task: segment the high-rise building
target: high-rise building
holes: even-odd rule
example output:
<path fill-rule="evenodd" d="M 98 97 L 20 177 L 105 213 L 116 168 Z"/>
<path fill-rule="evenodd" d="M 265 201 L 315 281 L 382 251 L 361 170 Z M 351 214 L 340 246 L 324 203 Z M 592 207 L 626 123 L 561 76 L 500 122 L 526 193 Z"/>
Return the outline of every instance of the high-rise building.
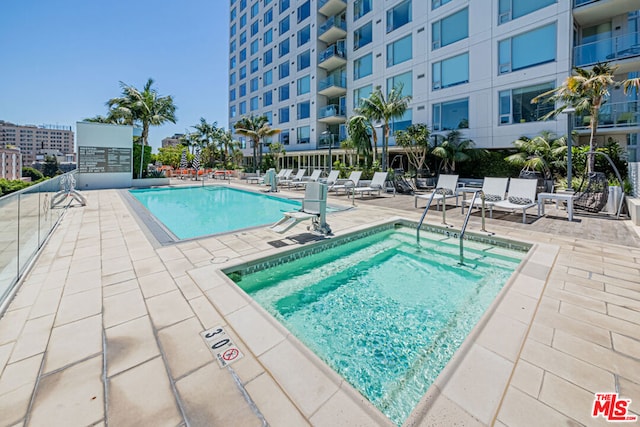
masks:
<path fill-rule="evenodd" d="M 75 161 L 74 140 L 74 133 L 70 126 L 48 125 L 35 126 L 33 125 L 18 125 L 0 120 L 0 147 L 18 147 L 22 155 L 22 165 L 30 167 L 35 161 L 42 160 L 45 155 L 54 155 L 59 159 L 70 162 Z"/>
<path fill-rule="evenodd" d="M 568 119 L 564 114 L 550 121 L 538 121 L 554 107 L 548 104 L 531 104 L 531 99 L 562 84 L 574 66 L 588 67 L 598 62 L 608 61 L 617 66 L 616 77 L 620 80 L 639 75 L 640 67 L 640 14 L 637 0 L 418 0 L 375 1 L 371 0 L 310 0 L 293 2 L 289 0 L 230 0 L 229 103 L 229 128 L 244 115 L 266 115 L 274 127 L 282 129 L 278 140 L 285 145 L 288 157 L 309 166 L 325 165 L 328 143 L 333 140 L 335 148 L 346 136 L 346 122 L 360 102 L 379 85 L 386 94 L 392 87 L 402 84 L 403 94 L 412 96 L 406 115 L 392 123 L 392 131 L 403 129 L 413 123 L 426 123 L 436 137 L 458 129 L 481 148 L 508 148 L 521 136 L 534 136 L 547 129 L 561 136 L 567 133 Z M 611 137 L 632 150 L 638 145 L 639 119 L 637 93 L 627 96 L 614 87 L 600 114 L 599 141 Z M 574 128 L 588 138 L 588 117 L 577 117 Z M 242 139 L 245 157 L 251 157 L 250 143 Z M 396 150 L 393 136 L 389 141 L 390 151 Z"/>

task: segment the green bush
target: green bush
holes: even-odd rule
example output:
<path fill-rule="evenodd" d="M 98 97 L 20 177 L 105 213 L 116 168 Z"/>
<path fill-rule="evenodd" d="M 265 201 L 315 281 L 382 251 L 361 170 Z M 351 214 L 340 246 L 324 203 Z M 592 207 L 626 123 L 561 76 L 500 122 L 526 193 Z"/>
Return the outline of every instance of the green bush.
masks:
<path fill-rule="evenodd" d="M 141 144 L 133 144 L 133 178 L 138 180 L 140 171 L 140 162 Z M 142 178 L 146 177 L 147 173 L 147 166 L 151 160 L 151 156 L 152 146 L 144 146 L 144 157 L 142 167 Z"/>
<path fill-rule="evenodd" d="M 20 180 L 8 180 L 0 177 L 0 195 L 4 195 L 12 193 L 23 189 L 33 184 L 34 183 L 27 182 Z"/>
<path fill-rule="evenodd" d="M 30 177 L 33 182 L 40 180 L 44 178 L 44 176 L 41 172 L 36 169 L 29 167 L 23 167 L 22 170 L 22 176 L 25 177 Z"/>
<path fill-rule="evenodd" d="M 474 161 L 470 161 L 457 164 L 456 171 L 461 177 L 468 178 L 501 177 L 518 177 L 521 167 L 511 165 L 503 159 L 514 152 L 514 150 L 489 150 L 487 155 L 480 160 Z"/>

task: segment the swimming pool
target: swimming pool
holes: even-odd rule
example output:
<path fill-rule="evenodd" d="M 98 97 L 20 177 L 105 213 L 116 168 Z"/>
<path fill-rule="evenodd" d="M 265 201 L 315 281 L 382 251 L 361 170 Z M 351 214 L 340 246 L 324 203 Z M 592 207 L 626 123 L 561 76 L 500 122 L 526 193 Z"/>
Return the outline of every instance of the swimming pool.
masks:
<path fill-rule="evenodd" d="M 247 228 L 272 224 L 282 217 L 282 212 L 298 210 L 301 206 L 301 202 L 232 188 L 225 186 L 202 186 L 200 187 L 141 189 L 129 190 L 130 194 L 134 197 L 159 221 L 172 233 L 179 239 L 185 239 L 226 232 Z"/>
<path fill-rule="evenodd" d="M 478 242 L 465 242 L 467 266 L 458 266 L 458 239 L 429 233 L 421 234 L 420 246 L 416 245 L 415 230 L 404 228 L 390 229 L 354 239 L 308 256 L 291 255 L 292 261 L 277 260 L 230 274 L 231 278 L 249 295 L 395 423 L 402 424 L 489 306 L 525 255 L 525 250 L 517 251 Z"/>

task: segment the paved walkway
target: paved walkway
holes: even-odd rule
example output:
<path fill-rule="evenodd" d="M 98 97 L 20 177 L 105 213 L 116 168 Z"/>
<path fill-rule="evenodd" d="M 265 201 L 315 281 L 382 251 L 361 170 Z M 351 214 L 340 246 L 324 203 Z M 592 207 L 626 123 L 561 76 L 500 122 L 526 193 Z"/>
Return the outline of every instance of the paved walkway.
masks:
<path fill-rule="evenodd" d="M 270 230 L 258 229 L 164 246 L 157 245 L 134 216 L 117 190 L 87 191 L 88 207 L 70 209 L 42 252 L 0 323 L 0 425 L 68 426 L 108 425 L 236 425 L 240 426 L 343 425 L 386 425 L 387 420 L 284 330 L 262 316 L 249 300 L 231 287 L 218 270 L 222 267 L 283 251 L 265 243 L 274 239 Z M 442 425 L 456 422 L 468 425 L 605 425 L 605 420 L 590 417 L 595 392 L 619 392 L 622 397 L 632 399 L 631 410 L 640 414 L 640 239 L 629 222 L 577 215 L 576 223 L 568 223 L 563 211 L 550 210 L 552 216 L 534 220 L 533 209 L 530 224 L 520 224 L 521 215 L 500 216 L 488 221 L 488 230 L 499 236 L 536 243 L 536 251 L 522 268 L 485 326 L 477 330 L 460 360 L 450 366 L 406 424 L 411 425 Z M 357 209 L 332 214 L 330 224 L 337 235 L 396 217 L 418 218 L 422 210 L 413 209 L 410 196 L 356 199 Z M 222 370 L 200 337 L 201 331 L 223 324 L 246 356 Z M 459 228 L 462 220 L 458 209 L 448 209 L 447 220 Z M 479 217 L 474 213 L 469 230 L 479 230 Z M 440 212 L 428 215 L 429 223 L 440 223 Z M 332 203 L 349 204 L 345 197 L 332 198 Z"/>

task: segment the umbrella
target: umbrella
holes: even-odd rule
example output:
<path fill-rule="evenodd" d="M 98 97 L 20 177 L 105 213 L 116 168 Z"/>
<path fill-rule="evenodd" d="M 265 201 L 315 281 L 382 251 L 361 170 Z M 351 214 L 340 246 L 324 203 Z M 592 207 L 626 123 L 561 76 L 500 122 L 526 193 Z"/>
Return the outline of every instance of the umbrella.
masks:
<path fill-rule="evenodd" d="M 188 149 L 184 148 L 182 154 L 179 167 L 181 169 L 186 169 L 188 168 L 187 155 L 187 150 Z"/>
<path fill-rule="evenodd" d="M 198 178 L 198 173 L 200 166 L 200 161 L 201 153 L 200 148 L 197 148 L 196 151 L 195 156 L 192 163 L 192 168 L 195 169 L 196 177 L 195 175 L 196 182 Z"/>

